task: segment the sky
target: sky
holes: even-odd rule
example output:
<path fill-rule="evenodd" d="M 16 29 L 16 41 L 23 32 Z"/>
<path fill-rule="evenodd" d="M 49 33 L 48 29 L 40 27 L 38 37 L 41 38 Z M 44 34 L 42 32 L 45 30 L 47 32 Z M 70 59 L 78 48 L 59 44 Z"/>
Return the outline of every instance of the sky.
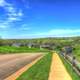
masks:
<path fill-rule="evenodd" d="M 80 36 L 80 0 L 0 0 L 0 34 L 1 38 L 8 39 L 13 39 L 30 38 L 34 38 L 51 37 L 67 37 Z"/>

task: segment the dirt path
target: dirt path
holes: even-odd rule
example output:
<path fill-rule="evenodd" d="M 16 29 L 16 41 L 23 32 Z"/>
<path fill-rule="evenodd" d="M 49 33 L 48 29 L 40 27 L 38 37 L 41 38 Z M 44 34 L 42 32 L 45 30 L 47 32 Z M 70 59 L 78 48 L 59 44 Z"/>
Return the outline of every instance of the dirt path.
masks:
<path fill-rule="evenodd" d="M 52 63 L 50 72 L 49 77 L 49 79 L 47 80 L 72 80 L 72 79 L 64 66 L 64 65 L 60 59 L 58 55 L 59 54 L 54 53 L 52 59 Z"/>
<path fill-rule="evenodd" d="M 42 55 L 41 53 L 37 54 L 36 53 L 34 54 L 15 54 L 11 55 L 13 54 L 9 55 L 0 55 L 0 80 L 4 80 L 4 79 L 12 74 L 17 71 L 21 68 L 28 64 L 34 60 Z"/>

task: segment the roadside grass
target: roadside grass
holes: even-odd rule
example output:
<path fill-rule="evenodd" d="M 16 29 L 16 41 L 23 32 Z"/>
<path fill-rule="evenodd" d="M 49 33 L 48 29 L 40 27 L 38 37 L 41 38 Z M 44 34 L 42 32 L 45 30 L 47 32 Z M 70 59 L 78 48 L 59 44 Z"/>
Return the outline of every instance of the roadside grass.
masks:
<path fill-rule="evenodd" d="M 34 48 L 22 47 L 18 47 L 6 46 L 1 46 L 0 49 L 0 54 L 4 54 L 8 53 L 12 54 L 10 53 L 24 53 L 31 52 L 29 53 L 34 52 L 48 52 L 50 51 L 46 49 Z"/>
<path fill-rule="evenodd" d="M 70 64 L 60 55 L 59 55 L 62 61 L 68 72 L 72 78 L 72 80 L 80 80 L 80 76 L 78 76 L 76 72 L 75 72 Z"/>
<path fill-rule="evenodd" d="M 53 54 L 49 53 L 47 54 L 40 60 L 34 65 L 20 76 L 17 80 L 48 80 L 49 72 L 50 71 L 51 59 L 52 55 Z"/>
<path fill-rule="evenodd" d="M 73 52 L 74 55 L 79 62 L 80 60 L 80 45 L 77 45 L 75 48 L 75 50 Z"/>

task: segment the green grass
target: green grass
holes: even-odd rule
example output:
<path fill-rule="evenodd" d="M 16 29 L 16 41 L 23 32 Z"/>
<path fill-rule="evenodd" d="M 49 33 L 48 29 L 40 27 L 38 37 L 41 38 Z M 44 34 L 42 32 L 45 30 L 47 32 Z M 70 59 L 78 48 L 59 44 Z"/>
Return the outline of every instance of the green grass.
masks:
<path fill-rule="evenodd" d="M 78 61 L 80 61 L 80 49 L 79 49 L 75 51 L 75 54 L 74 54 Z"/>
<path fill-rule="evenodd" d="M 39 48 L 34 48 L 22 47 L 15 47 L 5 46 L 1 46 L 0 49 L 0 54 L 13 53 L 20 53 L 33 52 L 45 52 L 50 51 L 45 49 L 40 50 Z"/>
<path fill-rule="evenodd" d="M 80 61 L 80 45 L 76 45 L 75 48 L 74 52 L 73 50 L 74 56 L 78 59 L 76 60 Z"/>
<path fill-rule="evenodd" d="M 71 65 L 61 56 L 60 57 L 61 59 L 68 72 L 72 78 L 72 80 L 80 80 L 80 78 L 77 74 L 73 69 Z"/>
<path fill-rule="evenodd" d="M 25 72 L 16 80 L 48 80 L 49 73 L 50 69 L 51 61 L 52 54 L 50 53 L 48 54 L 47 54 L 40 60 L 34 65 L 29 69 L 27 69 L 29 70 Z"/>

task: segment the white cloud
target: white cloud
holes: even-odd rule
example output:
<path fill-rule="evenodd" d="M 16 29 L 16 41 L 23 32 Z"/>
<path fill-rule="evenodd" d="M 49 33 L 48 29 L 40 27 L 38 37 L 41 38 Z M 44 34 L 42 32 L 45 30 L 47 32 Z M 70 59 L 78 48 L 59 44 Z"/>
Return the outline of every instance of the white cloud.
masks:
<path fill-rule="evenodd" d="M 47 32 L 36 32 L 32 34 L 33 33 L 29 34 L 26 34 L 24 33 L 16 35 L 15 38 L 38 38 L 51 37 L 69 37 L 80 36 L 80 29 L 75 29 L 77 30 L 72 29 L 74 30 L 69 29 L 65 30 L 67 29 L 53 29 L 55 30 L 51 30 Z"/>
<path fill-rule="evenodd" d="M 22 0 L 22 2 L 23 2 L 26 9 L 30 9 L 31 8 L 29 0 Z"/>
<path fill-rule="evenodd" d="M 2 25 L 0 25 L 0 28 L 3 28 L 4 29 L 6 25 L 4 24 Z"/>
<path fill-rule="evenodd" d="M 23 16 L 23 14 L 22 10 L 19 10 L 18 14 L 16 15 L 20 16 Z"/>
<path fill-rule="evenodd" d="M 19 29 L 22 30 L 30 30 L 31 29 L 30 26 L 29 28 L 27 24 L 23 24 L 21 28 Z"/>
<path fill-rule="evenodd" d="M 0 0 L 0 5 L 6 12 L 7 19 L 5 21 L 1 22 L 0 27 L 0 28 L 4 28 L 8 27 L 10 23 L 14 22 L 12 21 L 17 21 L 21 20 L 21 19 L 23 15 L 23 14 L 22 10 L 16 8 L 13 4 L 6 2 L 6 0 Z M 7 24 L 8 24 L 8 25 L 4 25 Z"/>
<path fill-rule="evenodd" d="M 21 20 L 21 19 L 23 15 L 23 14 L 22 10 L 18 10 L 17 12 L 16 8 L 9 9 L 8 7 L 8 19 L 14 21 L 14 20 L 18 21 L 16 20 Z M 11 7 L 10 6 L 10 8 L 11 8 Z"/>
<path fill-rule="evenodd" d="M 0 23 L 0 28 L 5 29 L 10 27 L 9 23 L 10 25 L 10 21 L 6 20 Z"/>
<path fill-rule="evenodd" d="M 56 35 L 60 34 L 64 34 L 75 33 L 80 32 L 80 29 L 54 29 L 52 30 L 49 31 L 50 36 L 52 34 L 58 34 Z"/>
<path fill-rule="evenodd" d="M 16 21 L 21 20 L 15 17 L 9 17 L 8 20 L 10 20 L 12 23 L 12 21 Z"/>
<path fill-rule="evenodd" d="M 3 7 L 10 4 L 8 4 L 8 2 L 7 4 L 5 0 L 0 0 L 0 6 Z"/>
<path fill-rule="evenodd" d="M 51 37 L 71 37 L 80 36 L 80 29 L 74 29 L 76 30 L 72 29 L 73 30 L 69 29 L 65 30 L 67 29 L 53 29 L 55 30 L 51 30 L 47 32 L 39 32 L 41 33 L 37 32 L 29 34 L 28 32 L 28 34 L 24 33 L 25 32 L 15 35 L 12 36 L 11 34 L 10 37 L 9 36 L 5 36 L 5 38 L 16 38 L 16 39 L 19 38 L 17 39 L 26 38 L 38 38 Z"/>
<path fill-rule="evenodd" d="M 34 34 L 33 35 L 33 36 L 40 37 L 65 37 L 78 36 L 79 35 L 80 37 L 80 29 L 54 29 L 52 30 L 51 30 L 47 32 L 38 32 Z"/>

